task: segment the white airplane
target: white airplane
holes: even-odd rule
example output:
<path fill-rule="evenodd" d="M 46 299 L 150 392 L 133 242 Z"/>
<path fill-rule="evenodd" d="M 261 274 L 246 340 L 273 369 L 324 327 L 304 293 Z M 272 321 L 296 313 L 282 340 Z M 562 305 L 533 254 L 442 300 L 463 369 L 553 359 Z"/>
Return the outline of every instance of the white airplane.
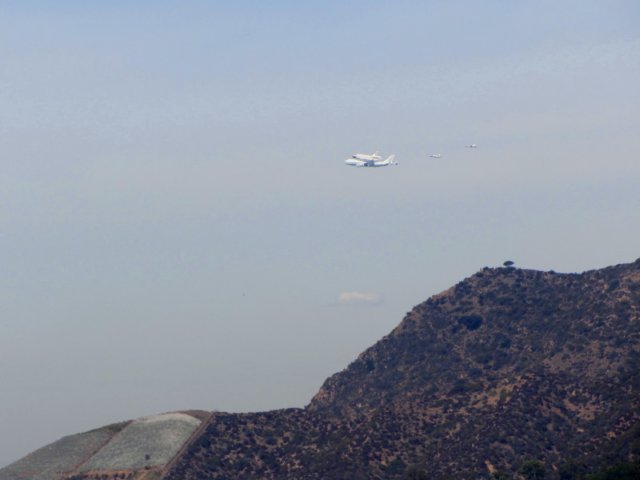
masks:
<path fill-rule="evenodd" d="M 382 160 L 382 157 L 378 155 L 378 151 L 377 151 L 372 154 L 365 154 L 359 153 L 355 154 L 350 157 L 357 160 L 368 161 L 373 161 Z"/>
<path fill-rule="evenodd" d="M 474 144 L 465 145 L 466 148 L 477 148 L 478 146 L 477 144 L 473 143 Z"/>
<path fill-rule="evenodd" d="M 352 166 L 359 167 L 383 167 L 391 165 L 398 165 L 398 162 L 395 161 L 395 155 L 393 154 L 381 161 L 379 156 L 377 161 L 376 159 L 367 160 L 352 158 L 345 160 L 345 164 Z"/>
<path fill-rule="evenodd" d="M 443 156 L 440 154 L 430 154 L 429 157 L 432 158 L 440 158 Z"/>

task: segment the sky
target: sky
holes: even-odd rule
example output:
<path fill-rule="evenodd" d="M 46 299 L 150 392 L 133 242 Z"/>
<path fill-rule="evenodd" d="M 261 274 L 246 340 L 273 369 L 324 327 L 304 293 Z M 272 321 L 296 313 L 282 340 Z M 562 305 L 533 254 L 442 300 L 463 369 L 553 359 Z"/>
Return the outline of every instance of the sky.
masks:
<path fill-rule="evenodd" d="M 305 406 L 328 376 L 346 367 L 358 354 L 393 329 L 412 307 L 486 266 L 497 266 L 510 259 L 523 268 L 574 272 L 634 261 L 640 254 L 640 4 L 635 1 L 306 1 L 4 1 L 0 10 L 0 467 L 62 436 L 145 415 L 190 408 L 238 412 Z M 377 151 L 396 154 L 399 166 L 360 170 L 343 164 L 352 153 Z"/>

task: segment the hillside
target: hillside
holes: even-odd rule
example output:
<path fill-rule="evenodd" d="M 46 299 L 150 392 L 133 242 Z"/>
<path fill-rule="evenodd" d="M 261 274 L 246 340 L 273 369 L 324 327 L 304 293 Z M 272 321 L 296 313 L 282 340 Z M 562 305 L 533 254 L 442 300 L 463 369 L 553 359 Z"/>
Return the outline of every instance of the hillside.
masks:
<path fill-rule="evenodd" d="M 414 308 L 392 333 L 361 355 L 348 369 L 328 379 L 310 404 L 310 410 L 338 417 L 387 417 L 375 430 L 386 429 L 384 438 L 405 464 L 420 463 L 431 477 L 452 474 L 456 477 L 487 471 L 514 472 L 527 458 L 545 461 L 550 472 L 569 459 L 594 461 L 600 450 L 637 426 L 640 412 L 640 261 L 631 264 L 578 274 L 561 274 L 505 268 L 484 270 Z"/>
<path fill-rule="evenodd" d="M 80 434 L 65 437 L 30 454 L 0 471 L 0 480 L 51 480 L 79 477 L 100 478 L 104 476 L 114 478 L 132 478 L 152 480 L 159 477 L 162 471 L 197 430 L 208 414 L 201 412 L 188 412 L 157 415 L 112 425 Z"/>
<path fill-rule="evenodd" d="M 637 460 L 640 450 L 640 260 L 633 263 L 577 274 L 564 274 L 508 268 L 486 268 L 412 309 L 391 333 L 360 355 L 349 367 L 326 380 L 307 408 L 247 414 L 213 413 L 188 441 L 183 434 L 172 455 L 163 456 L 164 467 L 157 466 L 157 475 L 168 480 L 199 479 L 379 479 L 428 478 L 442 479 L 513 478 L 527 465 L 546 471 L 544 478 L 577 479 L 618 462 Z M 136 465 L 130 464 L 127 471 L 75 469 L 72 478 L 134 478 Z M 0 480 L 29 478 L 9 474 L 16 465 L 0 470 Z M 48 474 L 41 480 L 62 478 L 62 474 Z"/>

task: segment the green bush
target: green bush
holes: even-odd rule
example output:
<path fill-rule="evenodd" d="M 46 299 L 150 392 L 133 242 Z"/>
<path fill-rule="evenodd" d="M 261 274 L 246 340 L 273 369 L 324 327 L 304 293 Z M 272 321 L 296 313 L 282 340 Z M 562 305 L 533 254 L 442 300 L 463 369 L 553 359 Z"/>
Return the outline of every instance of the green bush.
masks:
<path fill-rule="evenodd" d="M 528 480 L 544 480 L 546 472 L 545 466 L 542 462 L 538 461 L 527 461 L 523 463 L 520 469 L 520 473 Z"/>

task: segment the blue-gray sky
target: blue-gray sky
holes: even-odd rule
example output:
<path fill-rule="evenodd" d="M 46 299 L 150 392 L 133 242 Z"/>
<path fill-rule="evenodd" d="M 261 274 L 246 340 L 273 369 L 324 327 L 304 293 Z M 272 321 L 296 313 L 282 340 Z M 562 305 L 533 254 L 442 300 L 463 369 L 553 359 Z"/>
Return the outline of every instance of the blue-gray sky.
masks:
<path fill-rule="evenodd" d="M 521 267 L 575 272 L 640 258 L 640 5 L 634 1 L 325 1 L 321 2 L 259 1 L 7 1 L 0 3 L 0 466 L 64 435 L 147 414 L 190 408 L 246 411 L 305 405 L 327 376 L 345 367 L 357 354 L 392 329 L 411 307 L 482 267 L 512 259 Z M 396 153 L 400 166 L 373 170 L 347 167 L 342 161 L 355 151 Z"/>

